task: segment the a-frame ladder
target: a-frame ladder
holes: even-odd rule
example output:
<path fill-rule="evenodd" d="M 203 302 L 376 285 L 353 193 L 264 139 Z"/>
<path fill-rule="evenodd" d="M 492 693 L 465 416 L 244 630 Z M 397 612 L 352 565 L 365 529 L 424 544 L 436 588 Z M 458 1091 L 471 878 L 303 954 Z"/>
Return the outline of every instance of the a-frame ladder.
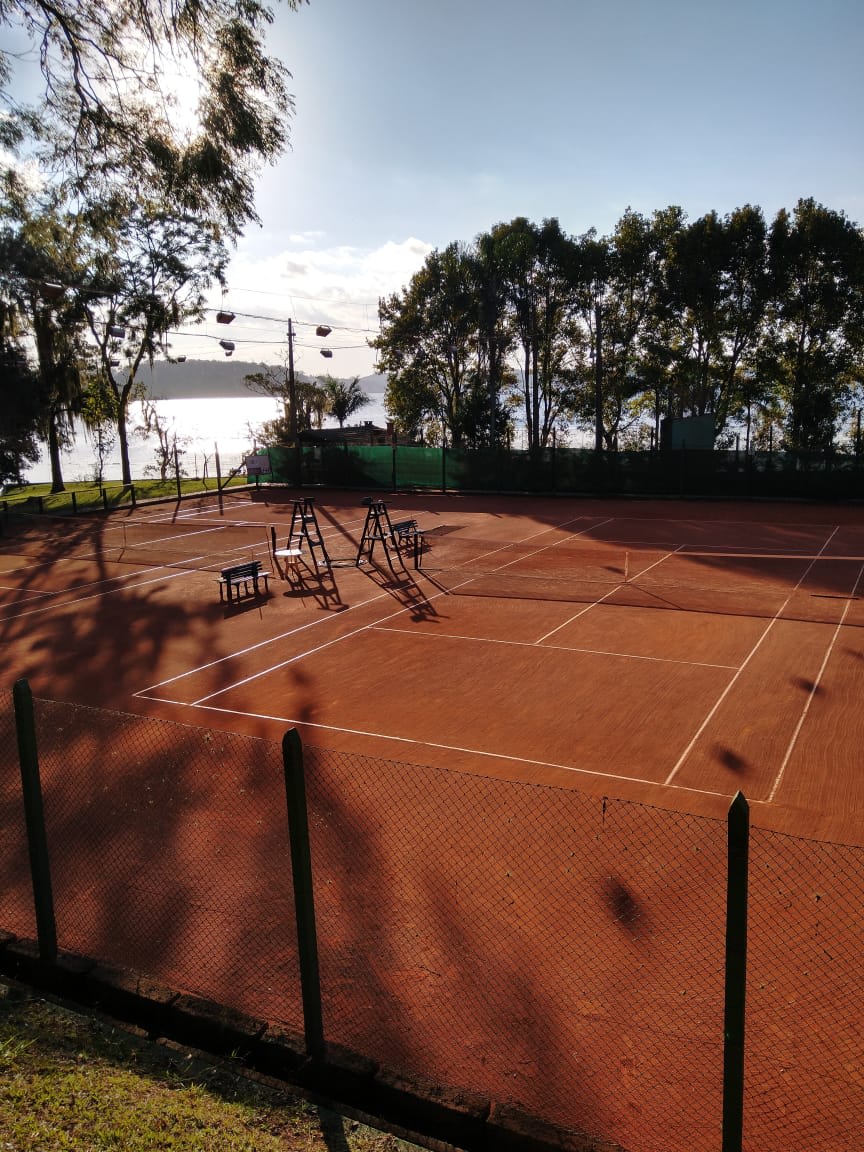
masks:
<path fill-rule="evenodd" d="M 372 562 L 376 543 L 381 543 L 389 566 L 393 568 L 391 549 L 393 545 L 393 531 L 386 505 L 383 500 L 370 499 L 365 522 L 358 550 L 356 562 L 358 566 L 365 560 Z"/>
<path fill-rule="evenodd" d="M 319 557 L 324 566 L 330 568 L 330 560 L 320 530 L 314 506 L 314 498 L 308 497 L 294 501 L 291 523 L 289 531 L 288 548 L 302 548 L 305 543 L 317 569 L 319 565 Z"/>

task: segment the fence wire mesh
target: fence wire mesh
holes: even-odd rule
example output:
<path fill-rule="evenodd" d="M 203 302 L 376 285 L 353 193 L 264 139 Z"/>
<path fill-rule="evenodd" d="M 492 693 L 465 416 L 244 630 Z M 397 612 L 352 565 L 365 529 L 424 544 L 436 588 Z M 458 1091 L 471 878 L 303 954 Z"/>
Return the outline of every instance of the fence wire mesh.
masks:
<path fill-rule="evenodd" d="M 32 885 L 29 867 L 26 824 L 22 800 L 22 785 L 19 767 L 17 737 L 14 717 L 10 703 L 9 707 L 0 707 L 0 831 L 0 900 L 2 904 L 1 929 L 26 938 L 36 938 L 36 925 Z"/>
<path fill-rule="evenodd" d="M 305 757 L 325 1036 L 392 1068 L 515 1102 L 540 1118 L 591 1133 L 633 1152 L 697 1152 L 719 1148 L 722 1097 L 726 827 L 721 821 L 558 789 L 306 748 Z M 302 1015 L 281 750 L 276 744 L 223 732 L 39 700 L 35 708 L 59 945 L 302 1032 Z M 864 850 L 755 830 L 751 832 L 744 1146 L 750 1152 L 858 1152 L 864 1112 L 864 1046 L 860 1021 Z M 12 709 L 0 708 L 0 929 L 35 937 Z"/>
<path fill-rule="evenodd" d="M 235 734 L 40 700 L 34 702 L 59 947 L 142 973 L 179 990 L 199 994 L 255 1015 L 263 1015 L 301 1029 L 293 902 L 280 746 Z"/>
<path fill-rule="evenodd" d="M 319 932 L 326 1035 L 392 1065 L 448 1083 L 481 1090 L 566 1126 L 614 1140 L 629 1149 L 716 1149 L 720 1125 L 723 1012 L 723 915 L 725 896 L 725 826 L 720 822 L 584 796 L 574 792 L 309 750 L 305 751 Z"/>
<path fill-rule="evenodd" d="M 749 936 L 747 989 L 745 1135 L 750 1148 L 776 1152 L 795 1148 L 821 1152 L 864 1148 L 864 1026 L 861 1015 L 864 961 L 864 851 L 858 847 L 811 841 L 753 828 L 750 843 Z"/>

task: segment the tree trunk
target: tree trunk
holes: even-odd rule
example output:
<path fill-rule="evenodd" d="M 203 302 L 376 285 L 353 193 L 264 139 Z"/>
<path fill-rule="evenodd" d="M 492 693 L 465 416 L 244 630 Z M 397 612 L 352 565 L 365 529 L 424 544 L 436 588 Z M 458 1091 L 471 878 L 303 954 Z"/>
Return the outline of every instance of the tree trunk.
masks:
<path fill-rule="evenodd" d="M 56 413 L 52 411 L 48 429 L 48 438 L 49 454 L 52 480 L 51 493 L 61 493 L 65 491 L 65 486 L 62 473 L 59 438 L 58 434 Z"/>
<path fill-rule="evenodd" d="M 600 301 L 596 301 L 595 306 L 595 378 L 594 382 L 595 416 L 595 449 L 598 453 L 603 451 L 604 437 L 603 414 L 603 370 L 602 347 L 602 317 Z"/>
<path fill-rule="evenodd" d="M 127 383 L 120 391 L 118 397 L 117 422 L 118 434 L 121 462 L 122 483 L 129 487 L 132 483 L 131 468 L 129 458 L 127 423 L 127 416 L 129 396 L 131 391 L 131 383 Z"/>

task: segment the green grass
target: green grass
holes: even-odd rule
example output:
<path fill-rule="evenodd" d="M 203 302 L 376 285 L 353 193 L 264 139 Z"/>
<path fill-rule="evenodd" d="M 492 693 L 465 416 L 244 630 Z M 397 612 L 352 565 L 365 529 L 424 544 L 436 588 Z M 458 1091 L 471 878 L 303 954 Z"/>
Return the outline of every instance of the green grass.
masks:
<path fill-rule="evenodd" d="M 101 486 L 91 481 L 74 481 L 65 483 L 65 492 L 52 494 L 50 483 L 8 486 L 2 497 L 8 511 L 43 512 L 58 515 L 131 505 L 132 494 L 129 487 L 117 482 L 107 482 Z M 132 482 L 136 501 L 177 498 L 176 479 L 167 480 L 143 479 Z M 181 494 L 217 493 L 217 481 L 215 477 L 207 479 L 181 479 Z M 245 476 L 236 476 L 227 483 L 223 480 L 223 487 L 244 487 L 247 482 Z"/>
<path fill-rule="evenodd" d="M 95 1016 L 79 1014 L 18 987 L 0 983 L 0 1149 L 4 1152 L 45 1151 L 58 1152 L 292 1152 L 409 1152 L 413 1145 L 306 1102 L 275 1086 L 248 1077 L 228 1062 L 209 1062 L 176 1046 L 151 1042 Z"/>

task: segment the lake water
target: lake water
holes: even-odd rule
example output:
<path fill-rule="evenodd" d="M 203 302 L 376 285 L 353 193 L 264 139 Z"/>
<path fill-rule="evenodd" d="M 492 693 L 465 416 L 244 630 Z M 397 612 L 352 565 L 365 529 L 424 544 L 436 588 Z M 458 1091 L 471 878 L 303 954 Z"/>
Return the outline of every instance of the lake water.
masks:
<path fill-rule="evenodd" d="M 185 438 L 182 466 L 188 475 L 202 475 L 206 456 L 209 475 L 215 476 L 215 453 L 217 446 L 223 475 L 249 453 L 260 438 L 256 434 L 262 424 L 283 414 L 281 404 L 270 397 L 250 397 L 158 400 L 157 410 L 165 422 L 177 433 L 178 441 Z M 94 447 L 81 430 L 72 451 L 62 455 L 63 478 L 68 481 L 89 480 L 95 475 L 96 459 Z M 155 442 L 131 434 L 129 444 L 133 480 L 144 478 L 146 467 L 155 463 Z M 387 422 L 380 396 L 358 411 L 356 422 L 371 420 L 381 427 Z M 50 482 L 51 476 L 46 447 L 40 461 L 25 472 L 25 479 L 32 483 Z M 122 478 L 119 451 L 116 447 L 109 457 L 104 472 L 104 479 L 117 482 Z M 140 404 L 131 404 L 129 427 L 133 428 L 141 422 Z"/>

